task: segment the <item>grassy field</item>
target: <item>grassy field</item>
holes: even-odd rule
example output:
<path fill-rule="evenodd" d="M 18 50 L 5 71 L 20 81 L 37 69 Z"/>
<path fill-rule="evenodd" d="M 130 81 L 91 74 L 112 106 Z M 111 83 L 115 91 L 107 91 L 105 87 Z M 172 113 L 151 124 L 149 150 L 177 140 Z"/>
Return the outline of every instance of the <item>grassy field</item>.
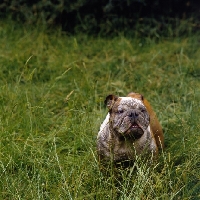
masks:
<path fill-rule="evenodd" d="M 49 31 L 38 27 L 21 26 L 9 21 L 0 21 L 0 137 L 0 199 L 66 199 L 77 200 L 90 199 L 151 200 L 156 199 L 195 200 L 200 199 L 200 127 L 199 123 L 200 105 L 200 35 L 187 33 L 181 37 L 178 27 L 174 37 L 138 37 L 136 33 L 133 37 L 120 36 L 113 38 L 103 38 L 84 35 L 68 36 L 59 29 Z M 116 187 L 113 175 L 106 177 L 99 171 L 96 152 L 96 138 L 99 127 L 107 112 L 103 104 L 104 98 L 111 93 L 123 96 L 132 91 L 142 93 L 152 104 L 164 129 L 165 141 L 166 148 L 161 152 L 156 166 L 149 166 L 139 158 L 136 162 L 137 170 L 121 171 L 122 177 Z"/>

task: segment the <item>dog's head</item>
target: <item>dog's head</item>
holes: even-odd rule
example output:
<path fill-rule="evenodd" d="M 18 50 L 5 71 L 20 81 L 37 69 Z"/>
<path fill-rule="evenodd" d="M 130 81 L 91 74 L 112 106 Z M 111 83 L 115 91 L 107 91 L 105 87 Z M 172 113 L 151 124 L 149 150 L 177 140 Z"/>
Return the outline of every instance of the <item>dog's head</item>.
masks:
<path fill-rule="evenodd" d="M 110 95 L 106 97 L 105 103 L 107 106 L 109 110 L 110 115 L 109 124 L 110 122 L 110 127 L 114 132 L 116 134 L 120 137 L 126 138 L 139 139 L 144 133 L 147 129 L 150 123 L 150 118 L 146 108 L 143 103 L 143 96 L 137 93 L 131 93 L 126 97 L 119 97 L 114 95 Z"/>

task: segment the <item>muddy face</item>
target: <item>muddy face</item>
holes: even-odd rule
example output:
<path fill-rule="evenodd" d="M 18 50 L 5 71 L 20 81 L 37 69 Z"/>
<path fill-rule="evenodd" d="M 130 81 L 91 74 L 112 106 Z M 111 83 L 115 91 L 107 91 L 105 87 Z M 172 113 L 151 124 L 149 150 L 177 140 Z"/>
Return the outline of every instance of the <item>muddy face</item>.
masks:
<path fill-rule="evenodd" d="M 117 100 L 113 105 L 112 109 L 110 111 L 110 123 L 112 128 L 115 132 L 117 134 L 122 137 L 128 138 L 139 139 L 144 133 L 147 128 L 148 128 L 150 121 L 149 115 L 145 107 L 142 102 L 140 100 L 129 97 L 121 97 L 117 99 Z"/>

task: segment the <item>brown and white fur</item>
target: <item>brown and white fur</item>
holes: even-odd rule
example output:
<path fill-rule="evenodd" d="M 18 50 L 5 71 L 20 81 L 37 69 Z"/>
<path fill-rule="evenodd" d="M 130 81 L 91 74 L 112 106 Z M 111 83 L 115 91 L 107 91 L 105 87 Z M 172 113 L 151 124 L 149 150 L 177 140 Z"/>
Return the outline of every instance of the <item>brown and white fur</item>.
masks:
<path fill-rule="evenodd" d="M 134 160 L 135 155 L 147 154 L 152 155 L 155 157 L 157 156 L 159 147 L 164 148 L 164 139 L 163 135 L 162 128 L 157 118 L 155 113 L 147 100 L 143 98 L 143 96 L 137 93 L 131 93 L 126 97 L 118 97 L 114 95 L 110 95 L 106 97 L 105 103 L 108 107 L 109 111 L 105 119 L 101 125 L 100 130 L 97 137 L 97 149 L 100 162 L 109 161 L 116 163 L 125 161 L 130 160 Z"/>

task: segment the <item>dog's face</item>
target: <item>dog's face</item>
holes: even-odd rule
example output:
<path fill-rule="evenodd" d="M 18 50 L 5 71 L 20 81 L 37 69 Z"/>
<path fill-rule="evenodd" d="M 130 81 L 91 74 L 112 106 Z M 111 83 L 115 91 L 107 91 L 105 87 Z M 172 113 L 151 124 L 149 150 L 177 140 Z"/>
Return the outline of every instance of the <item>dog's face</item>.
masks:
<path fill-rule="evenodd" d="M 150 123 L 150 118 L 145 106 L 144 105 L 142 99 L 142 95 L 141 97 L 137 96 L 134 98 L 130 96 L 126 97 L 118 97 L 113 95 L 109 95 L 106 99 L 105 102 L 109 110 L 110 116 L 110 121 L 109 119 L 110 127 L 119 137 L 127 138 L 138 139 L 143 135 L 145 131 L 148 127 Z"/>

